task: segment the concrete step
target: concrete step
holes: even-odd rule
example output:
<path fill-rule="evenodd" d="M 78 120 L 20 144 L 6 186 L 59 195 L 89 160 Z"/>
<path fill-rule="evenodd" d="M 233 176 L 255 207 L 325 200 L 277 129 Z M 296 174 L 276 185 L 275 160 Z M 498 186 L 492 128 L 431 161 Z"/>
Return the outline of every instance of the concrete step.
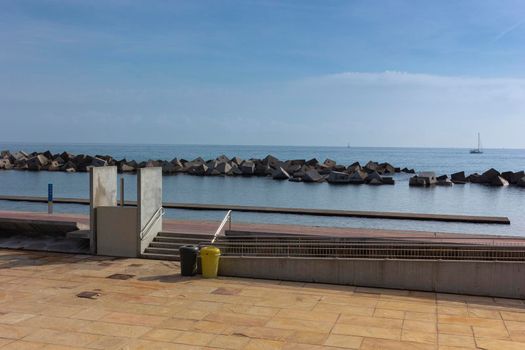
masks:
<path fill-rule="evenodd" d="M 149 247 L 145 249 L 145 252 L 148 253 L 163 254 L 175 256 L 179 256 L 179 251 L 177 247 L 177 249 L 169 248 L 163 248 Z"/>
<path fill-rule="evenodd" d="M 180 261 L 180 256 L 178 255 L 167 254 L 153 253 L 146 252 L 141 255 L 143 257 L 142 258 L 158 260 L 165 260 Z"/>
<path fill-rule="evenodd" d="M 180 243 L 162 242 L 158 242 L 152 241 L 148 247 L 149 248 L 164 248 L 177 250 L 182 246 L 187 245 L 187 243 Z"/>
<path fill-rule="evenodd" d="M 212 239 L 193 238 L 183 237 L 179 238 L 175 237 L 162 237 L 156 236 L 153 241 L 156 242 L 174 243 L 185 244 L 194 244 L 196 245 L 200 243 L 210 243 Z"/>
<path fill-rule="evenodd" d="M 210 234 L 186 233 L 188 232 L 172 232 L 160 231 L 157 236 L 160 237 L 176 237 L 181 238 L 179 237 L 195 238 L 199 238 L 201 237 L 205 239 L 210 239 L 214 236 Z"/>

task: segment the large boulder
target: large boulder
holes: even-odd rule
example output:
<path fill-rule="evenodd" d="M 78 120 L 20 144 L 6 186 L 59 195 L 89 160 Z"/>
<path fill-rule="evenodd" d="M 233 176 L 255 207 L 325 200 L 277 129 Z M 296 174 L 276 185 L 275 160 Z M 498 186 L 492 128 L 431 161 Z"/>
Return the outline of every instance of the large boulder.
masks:
<path fill-rule="evenodd" d="M 437 181 L 436 176 L 434 172 L 422 172 L 417 175 L 409 179 L 409 186 L 420 187 L 425 187 L 437 184 Z"/>
<path fill-rule="evenodd" d="M 61 168 L 61 166 L 59 162 L 55 160 L 49 162 L 47 166 L 46 167 L 48 171 L 59 171 Z"/>
<path fill-rule="evenodd" d="M 345 172 L 331 171 L 328 176 L 326 180 L 330 183 L 333 184 L 348 184 L 350 181 L 350 174 L 349 174 Z"/>
<path fill-rule="evenodd" d="M 512 182 L 512 178 L 514 174 L 514 172 L 512 171 L 505 171 L 507 172 L 502 172 L 500 176 L 502 177 L 510 183 Z"/>
<path fill-rule="evenodd" d="M 304 182 L 314 183 L 315 182 L 322 182 L 324 179 L 324 177 L 320 175 L 318 171 L 314 169 L 311 169 L 306 172 L 302 178 Z"/>
<path fill-rule="evenodd" d="M 378 166 L 377 170 L 379 173 L 384 174 L 393 174 L 396 172 L 395 167 L 388 163 L 382 163 Z"/>
<path fill-rule="evenodd" d="M 289 175 L 282 167 L 276 168 L 272 174 L 272 178 L 276 180 L 286 180 L 290 179 L 290 175 Z"/>
<path fill-rule="evenodd" d="M 382 184 L 382 179 L 380 174 L 376 171 L 375 171 L 368 174 L 365 181 L 368 184 Z"/>
<path fill-rule="evenodd" d="M 103 159 L 98 157 L 94 157 L 91 163 L 91 166 L 96 167 L 100 167 L 105 166 L 107 165 L 107 161 Z"/>
<path fill-rule="evenodd" d="M 491 179 L 489 185 L 492 186 L 499 187 L 504 186 L 508 186 L 509 184 L 509 182 L 502 177 L 500 176 L 496 176 Z"/>
<path fill-rule="evenodd" d="M 323 163 L 326 167 L 330 168 L 334 168 L 336 165 L 336 161 L 330 159 L 326 159 Z"/>
<path fill-rule="evenodd" d="M 481 175 L 477 173 L 473 173 L 467 177 L 468 182 L 478 184 L 483 183 L 483 180 Z"/>
<path fill-rule="evenodd" d="M 357 170 L 350 175 L 349 182 L 351 184 L 364 184 L 367 177 L 367 173 L 361 170 Z"/>
<path fill-rule="evenodd" d="M 220 162 L 216 165 L 215 170 L 217 171 L 221 174 L 228 174 L 231 172 L 232 168 L 232 166 L 227 162 Z"/>
<path fill-rule="evenodd" d="M 223 154 L 224 155 L 221 155 L 215 159 L 219 162 L 229 162 L 230 160 L 227 156 Z"/>
<path fill-rule="evenodd" d="M 525 176 L 523 177 L 516 182 L 517 186 L 525 188 Z"/>
<path fill-rule="evenodd" d="M 370 173 L 376 171 L 378 169 L 379 165 L 377 162 L 370 161 L 365 165 L 364 170 Z"/>
<path fill-rule="evenodd" d="M 319 161 L 315 158 L 313 158 L 305 162 L 305 165 L 312 167 L 317 167 L 315 166 L 319 165 Z"/>
<path fill-rule="evenodd" d="M 389 185 L 394 185 L 395 183 L 395 181 L 393 177 L 383 176 L 382 177 L 382 184 Z"/>
<path fill-rule="evenodd" d="M 277 169 L 281 163 L 279 159 L 271 155 L 267 155 L 262 161 L 263 164 L 268 166 L 274 169 Z"/>
<path fill-rule="evenodd" d="M 363 170 L 359 162 L 354 162 L 354 163 L 348 166 L 346 170 L 350 173 L 354 173 L 355 171 L 359 171 Z"/>
<path fill-rule="evenodd" d="M 242 164 L 243 160 L 240 158 L 236 156 L 234 157 L 233 157 L 231 161 L 238 166 L 240 166 Z"/>
<path fill-rule="evenodd" d="M 457 172 L 451 175 L 451 181 L 455 184 L 465 184 L 467 183 L 467 179 L 464 171 L 460 171 L 462 172 Z"/>
<path fill-rule="evenodd" d="M 23 151 L 18 151 L 13 154 L 13 156 L 16 161 L 23 160 L 27 160 L 29 157 L 27 153 Z"/>
<path fill-rule="evenodd" d="M 48 158 L 41 154 L 40 155 L 36 155 L 30 158 L 27 162 L 28 170 L 37 171 L 41 170 L 42 168 L 46 166 L 49 162 Z"/>
<path fill-rule="evenodd" d="M 244 160 L 246 161 L 243 161 L 239 168 L 244 176 L 249 176 L 254 174 L 255 170 L 255 164 L 254 162 L 249 160 Z"/>
<path fill-rule="evenodd" d="M 518 184 L 519 181 L 524 177 L 525 177 L 525 172 L 523 171 L 518 171 L 520 172 L 515 172 L 512 177 L 510 183 L 513 184 Z"/>
<path fill-rule="evenodd" d="M 165 174 L 169 174 L 167 175 L 173 174 L 177 172 L 177 168 L 176 167 L 173 163 L 169 162 L 165 161 L 167 162 L 163 162 L 162 167 L 162 173 Z"/>
<path fill-rule="evenodd" d="M 125 162 L 121 164 L 118 169 L 121 172 L 132 172 L 136 170 L 136 167 L 131 164 L 131 162 Z"/>
<path fill-rule="evenodd" d="M 454 184 L 450 179 L 446 178 L 441 178 L 440 180 L 439 178 L 436 184 L 437 186 L 441 186 L 446 187 L 453 186 Z"/>
<path fill-rule="evenodd" d="M 493 180 L 497 182 L 498 181 L 497 178 L 501 176 L 500 172 L 493 168 L 491 168 L 483 173 L 480 178 L 481 183 L 487 184 L 491 184 Z"/>
<path fill-rule="evenodd" d="M 69 161 L 60 167 L 60 170 L 68 172 L 76 172 L 76 165 L 71 161 Z"/>
<path fill-rule="evenodd" d="M 13 164 L 11 162 L 9 158 L 3 158 L 5 159 L 0 159 L 0 169 L 3 169 L 8 170 L 13 168 Z"/>
<path fill-rule="evenodd" d="M 201 176 L 205 175 L 208 170 L 208 167 L 203 163 L 204 164 L 199 164 L 191 166 L 188 170 L 188 174 L 193 175 Z"/>
<path fill-rule="evenodd" d="M 0 159 L 4 159 L 11 158 L 12 155 L 11 154 L 9 150 L 2 150 L 4 151 L 0 151 Z"/>

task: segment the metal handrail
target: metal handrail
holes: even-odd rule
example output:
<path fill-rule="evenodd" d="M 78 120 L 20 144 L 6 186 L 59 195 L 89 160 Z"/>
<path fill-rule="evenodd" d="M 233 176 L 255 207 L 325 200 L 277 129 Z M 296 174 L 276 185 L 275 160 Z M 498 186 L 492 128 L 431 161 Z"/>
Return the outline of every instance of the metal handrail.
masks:
<path fill-rule="evenodd" d="M 155 223 L 165 214 L 165 210 L 163 207 L 159 207 L 155 213 L 153 214 L 144 227 L 141 231 L 140 234 L 140 239 L 142 240 L 147 234 L 153 225 Z"/>
<path fill-rule="evenodd" d="M 229 210 L 224 217 L 214 235 L 213 239 L 211 240 L 211 244 L 215 243 L 215 242 L 219 235 L 222 230 L 228 221 L 229 226 L 229 230 L 231 230 L 231 216 L 232 210 Z"/>

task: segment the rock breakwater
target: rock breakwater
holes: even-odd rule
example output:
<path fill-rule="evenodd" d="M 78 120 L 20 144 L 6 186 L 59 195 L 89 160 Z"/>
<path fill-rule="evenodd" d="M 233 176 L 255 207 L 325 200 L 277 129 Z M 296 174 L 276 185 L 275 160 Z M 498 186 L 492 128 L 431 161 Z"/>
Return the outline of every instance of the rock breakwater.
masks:
<path fill-rule="evenodd" d="M 231 158 L 222 155 L 214 159 L 206 160 L 201 157 L 190 160 L 175 158 L 171 160 L 151 160 L 139 162 L 132 160 L 122 159 L 118 160 L 108 155 L 75 155 L 69 152 L 53 153 L 49 151 L 28 153 L 23 151 L 11 152 L 6 150 L 0 152 L 0 170 L 52 171 L 73 172 L 88 172 L 90 167 L 116 166 L 120 173 L 132 173 L 141 168 L 150 167 L 161 167 L 165 175 L 185 174 L 197 176 L 251 176 L 270 177 L 275 180 L 314 183 L 327 182 L 334 185 L 351 184 L 392 185 L 396 182 L 393 177 L 396 173 L 416 174 L 415 169 L 401 168 L 385 162 L 382 163 L 371 161 L 363 165 L 358 162 L 348 165 L 338 164 L 335 160 L 327 159 L 322 162 L 314 158 L 309 160 L 304 159 L 282 160 L 270 155 L 262 159 L 255 158 L 243 159 L 236 157 Z M 421 173 L 410 179 L 410 185 L 425 187 L 435 185 L 450 186 L 454 184 L 477 183 L 495 186 L 515 185 L 525 187 L 525 175 L 524 171 L 516 172 L 500 172 L 494 169 L 490 169 L 482 174 L 472 174 L 467 176 L 462 172 L 436 177 L 434 173 L 428 172 Z"/>

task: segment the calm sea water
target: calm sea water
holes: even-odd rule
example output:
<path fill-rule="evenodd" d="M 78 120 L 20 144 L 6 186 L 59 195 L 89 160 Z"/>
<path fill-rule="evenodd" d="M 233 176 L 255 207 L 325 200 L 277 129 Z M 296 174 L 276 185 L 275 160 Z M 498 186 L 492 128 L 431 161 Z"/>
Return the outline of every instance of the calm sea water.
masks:
<path fill-rule="evenodd" d="M 511 220 L 511 226 L 364 219 L 354 218 L 336 218 L 246 213 L 234 213 L 234 220 L 252 222 L 289 223 L 324 226 L 403 229 L 432 231 L 501 234 L 525 236 L 525 189 L 513 187 L 493 188 L 480 185 L 468 185 L 445 188 L 409 188 L 408 183 L 409 175 L 397 174 L 395 186 L 334 186 L 326 183 L 310 184 L 275 181 L 269 178 L 198 177 L 184 175 L 164 176 L 164 201 L 180 202 L 336 209 L 509 216 Z M 468 173 L 485 171 L 492 166 L 500 171 L 509 170 L 516 171 L 525 169 L 525 150 L 487 149 L 483 155 L 472 155 L 465 149 L 366 148 L 325 147 L 243 146 L 183 145 L 148 145 L 0 144 L 0 149 L 61 152 L 65 150 L 75 153 L 109 154 L 117 158 L 124 158 L 137 160 L 182 158 L 191 159 L 201 156 L 206 159 L 216 157 L 222 154 L 244 158 L 256 157 L 261 158 L 271 154 L 281 159 L 311 158 L 315 157 L 322 161 L 328 157 L 346 165 L 358 160 L 364 164 L 369 160 L 389 162 L 395 166 L 435 171 L 439 174 L 449 174 L 456 171 L 464 170 Z M 48 183 L 53 183 L 56 197 L 88 198 L 88 175 L 84 173 L 73 174 L 45 172 L 0 171 L 0 194 L 46 196 Z M 219 219 L 225 213 L 215 212 L 168 210 L 168 217 L 187 219 Z M 0 209 L 46 211 L 46 205 L 40 204 L 0 201 Z M 135 187 L 136 179 L 134 175 L 123 175 L 126 183 L 126 199 L 136 199 Z M 57 205 L 56 210 L 62 212 L 78 212 L 87 213 L 87 207 L 75 205 Z"/>

